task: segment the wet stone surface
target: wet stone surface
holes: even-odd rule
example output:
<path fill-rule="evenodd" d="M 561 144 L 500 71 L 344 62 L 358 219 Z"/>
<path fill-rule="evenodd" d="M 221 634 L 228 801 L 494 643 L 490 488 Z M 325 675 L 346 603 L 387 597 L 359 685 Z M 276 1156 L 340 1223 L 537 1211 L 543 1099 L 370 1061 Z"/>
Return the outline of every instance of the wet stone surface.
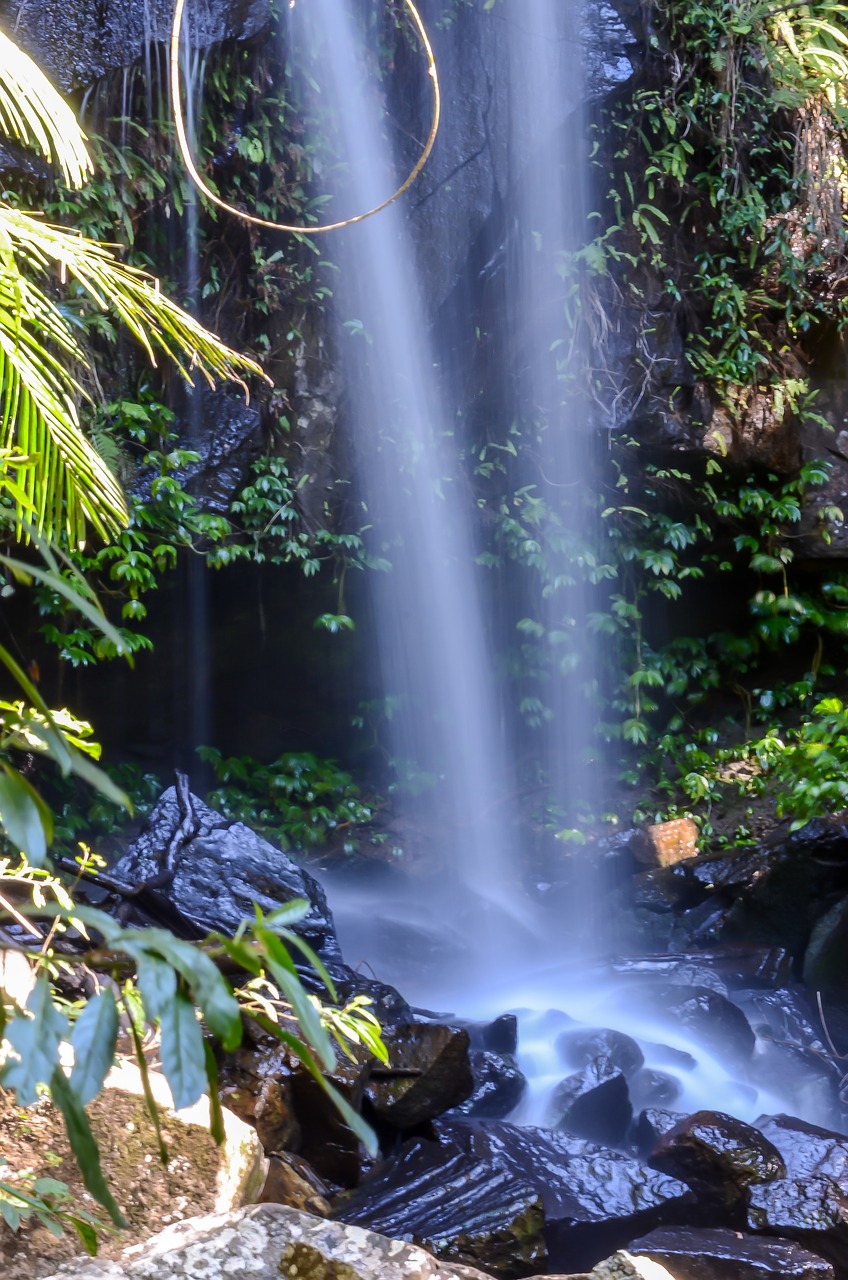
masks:
<path fill-rule="evenodd" d="M 584 1069 L 569 1076 L 556 1087 L 550 1100 L 548 1121 L 551 1127 L 558 1130 L 562 1129 L 601 1144 L 615 1147 L 623 1143 L 633 1112 L 625 1076 L 608 1057 L 600 1056 L 593 1059 Z"/>
<path fill-rule="evenodd" d="M 830 1178 L 848 1194 L 848 1138 L 841 1134 L 809 1124 L 795 1117 L 782 1115 L 760 1117 L 756 1122 L 756 1127 L 779 1151 L 785 1163 L 788 1177 L 798 1179 L 817 1176 Z"/>
<path fill-rule="evenodd" d="M 473 1090 L 469 1098 L 453 1109 L 456 1113 L 476 1118 L 499 1119 L 505 1118 L 519 1103 L 527 1088 L 527 1080 L 513 1057 L 484 1050 L 471 1050 L 470 1061 L 473 1083 Z"/>
<path fill-rule="evenodd" d="M 828 1261 L 793 1241 L 752 1236 L 725 1229 L 699 1229 L 684 1227 L 658 1229 L 628 1244 L 628 1253 L 650 1258 L 666 1266 L 676 1280 L 833 1280 L 833 1267 Z"/>
<path fill-rule="evenodd" d="M 750 1188 L 747 1221 L 749 1229 L 794 1239 L 830 1260 L 841 1277 L 848 1273 L 848 1197 L 831 1179 L 823 1177 L 810 1177 L 802 1179 L 784 1179 Z"/>
<path fill-rule="evenodd" d="M 644 1065 L 644 1056 L 637 1042 L 630 1036 L 618 1031 L 607 1029 L 576 1028 L 564 1032 L 557 1037 L 556 1047 L 565 1065 L 574 1068 L 585 1067 L 598 1057 L 603 1057 L 627 1077 Z"/>
<path fill-rule="evenodd" d="M 682 1120 L 659 1139 L 649 1158 L 651 1166 L 683 1180 L 696 1192 L 701 1210 L 712 1220 L 733 1225 L 737 1217 L 744 1214 L 745 1191 L 754 1184 L 769 1182 L 785 1175 L 785 1166 L 778 1150 L 756 1129 L 731 1116 L 719 1112 L 701 1111 Z"/>

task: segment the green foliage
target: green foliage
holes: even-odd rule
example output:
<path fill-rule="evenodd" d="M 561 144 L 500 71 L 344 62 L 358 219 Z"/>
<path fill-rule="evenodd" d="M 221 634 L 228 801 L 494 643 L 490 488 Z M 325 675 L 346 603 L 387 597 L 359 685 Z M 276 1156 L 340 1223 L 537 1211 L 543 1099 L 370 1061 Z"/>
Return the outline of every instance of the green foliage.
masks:
<path fill-rule="evenodd" d="M 285 753 L 267 766 L 249 756 L 224 758 L 214 747 L 200 747 L 197 754 L 212 767 L 218 784 L 207 796 L 208 803 L 231 820 L 247 822 L 255 831 L 280 844 L 283 849 L 307 849 L 330 844 L 347 854 L 355 852 L 366 837 L 371 837 L 371 828 L 381 804 L 379 799 L 366 799 L 352 777 L 330 760 L 323 760 L 309 753 Z"/>
<path fill-rule="evenodd" d="M 106 1208 L 117 1226 L 123 1225 L 121 1214 L 103 1178 L 98 1151 L 83 1107 L 99 1093 L 116 1053 L 120 1007 L 130 1014 L 138 1066 L 146 1082 L 147 1070 L 141 1042 L 145 1020 L 158 1027 L 162 1066 L 177 1108 L 189 1106 L 207 1090 L 216 1091 L 215 1062 L 204 1041 L 198 1014 L 225 1050 L 233 1050 L 241 1043 L 243 1010 L 252 1016 L 303 1064 L 334 1102 L 345 1121 L 372 1152 L 377 1149 L 370 1129 L 325 1076 L 336 1067 L 335 1044 L 361 1043 L 385 1062 L 386 1051 L 368 1001 L 360 996 L 342 1009 L 329 1008 L 305 991 L 292 958 L 292 950 L 316 970 L 333 1001 L 336 993 L 326 970 L 311 948 L 292 928 L 310 910 L 307 902 L 296 899 L 266 916 L 256 909 L 254 921 L 245 920 L 232 938 L 212 934 L 203 944 L 186 943 L 162 928 L 126 929 L 97 909 L 64 902 L 62 895 L 52 908 L 42 898 L 25 910 L 27 915 L 49 915 L 99 936 L 102 945 L 84 959 L 124 984 L 120 1000 L 109 987 L 77 1011 L 71 1032 L 68 1011 L 58 1006 L 49 971 L 53 961 L 49 938 L 31 958 L 38 977 L 23 1010 L 3 991 L 0 1018 L 9 1050 L 0 1072 L 0 1084 L 15 1091 L 19 1105 L 30 1105 L 45 1085 L 63 1113 L 71 1145 L 91 1194 Z M 238 998 L 215 962 L 227 957 L 252 977 L 244 995 Z M 60 1049 L 69 1039 L 75 1053 L 75 1067 L 68 1078 L 60 1066 Z M 220 1142 L 224 1133 L 213 1105 L 213 1133 Z M 145 1094 L 155 1126 L 155 1107 L 147 1087 Z M 52 1211 L 33 1204 L 34 1213 Z M 127 986 L 129 972 L 138 986 Z M 14 1215 L 14 1206 L 0 1212 Z"/>
<path fill-rule="evenodd" d="M 64 1226 L 71 1226 L 75 1231 L 86 1252 L 94 1257 L 98 1249 L 98 1231 L 104 1231 L 104 1224 L 100 1219 L 77 1206 L 67 1184 L 52 1177 L 19 1176 L 14 1183 L 0 1180 L 0 1215 L 5 1223 L 14 1233 L 24 1224 L 34 1219 L 58 1239 L 62 1236 Z M 0 1155 L 0 1167 L 8 1162 Z"/>

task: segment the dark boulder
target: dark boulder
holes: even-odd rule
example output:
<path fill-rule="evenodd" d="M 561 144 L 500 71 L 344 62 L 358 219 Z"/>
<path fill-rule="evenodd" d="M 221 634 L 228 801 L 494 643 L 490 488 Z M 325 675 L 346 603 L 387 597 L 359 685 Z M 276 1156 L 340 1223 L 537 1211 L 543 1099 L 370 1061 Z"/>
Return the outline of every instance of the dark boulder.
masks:
<path fill-rule="evenodd" d="M 682 1086 L 679 1080 L 667 1073 L 653 1069 L 643 1068 L 634 1074 L 629 1083 L 630 1097 L 634 1112 L 649 1108 L 666 1108 L 672 1105 L 679 1097 L 682 1091 Z"/>
<path fill-rule="evenodd" d="M 755 1045 L 755 1036 L 743 1012 L 727 998 L 716 991 L 702 987 L 669 986 L 652 992 L 647 1002 L 649 1007 L 655 1009 L 663 1021 L 687 1031 L 702 1045 L 717 1056 L 737 1066 L 747 1064 L 751 1059 Z"/>
<path fill-rule="evenodd" d="M 308 914 L 292 928 L 307 941 L 328 968 L 342 1004 L 356 994 L 370 995 L 381 1023 L 388 1024 L 411 1017 L 408 1006 L 395 989 L 355 973 L 342 960 L 324 890 L 316 880 L 279 849 L 242 823 L 229 821 L 191 794 L 183 806 L 173 786 L 163 793 L 136 839 L 110 871 L 111 879 L 133 889 L 150 882 L 143 894 L 125 899 L 132 912 L 144 901 L 146 910 L 161 901 L 194 929 L 196 937 L 215 930 L 231 936 L 245 919 L 254 919 L 254 904 L 266 914 L 298 897 L 308 901 Z M 303 979 L 316 990 L 324 990 L 313 969 L 307 966 L 302 970 Z M 169 856 L 173 875 L 163 878 Z"/>
<path fill-rule="evenodd" d="M 561 1129 L 604 1145 L 617 1146 L 622 1145 L 633 1114 L 629 1096 L 626 1077 L 607 1057 L 595 1057 L 584 1069 L 569 1076 L 554 1089 L 548 1108 L 549 1123 L 552 1128 Z"/>
<path fill-rule="evenodd" d="M 513 1013 L 505 1013 L 489 1022 L 450 1018 L 451 1025 L 464 1029 L 468 1032 L 471 1049 L 487 1051 L 502 1055 L 514 1055 L 518 1046 L 518 1017 Z"/>
<path fill-rule="evenodd" d="M 445 1260 L 470 1264 L 507 1280 L 540 1270 L 546 1258 L 541 1197 L 539 1191 L 506 1168 L 418 1138 L 375 1172 L 358 1190 L 337 1200 L 332 1207 L 333 1218 L 418 1244 Z"/>
<path fill-rule="evenodd" d="M 244 919 L 254 919 L 254 903 L 266 914 L 297 897 L 308 901 L 309 912 L 296 928 L 323 960 L 338 961 L 341 957 L 324 891 L 315 879 L 295 864 L 287 855 L 241 823 L 232 823 L 191 795 L 188 839 L 179 839 L 178 830 L 186 817 L 172 786 L 162 794 L 140 833 L 110 872 L 114 878 L 134 887 L 162 878 L 167 850 L 172 849 L 173 878 L 157 888 L 180 912 L 206 930 L 233 934 Z"/>
<path fill-rule="evenodd" d="M 649 1258 L 666 1267 L 676 1280 L 833 1280 L 833 1268 L 829 1262 L 792 1241 L 745 1235 L 726 1229 L 700 1229 L 684 1227 L 658 1229 L 628 1245 L 628 1253 Z"/>
<path fill-rule="evenodd" d="M 697 1195 L 700 1207 L 708 1221 L 731 1224 L 744 1214 L 746 1190 L 753 1185 L 785 1177 L 785 1166 L 778 1150 L 756 1129 L 731 1116 L 719 1112 L 701 1111 L 685 1118 L 660 1138 L 648 1159 L 651 1166 L 686 1182 Z"/>
<path fill-rule="evenodd" d="M 707 920 L 712 942 L 757 944 L 782 947 L 799 960 L 804 954 L 813 928 L 837 896 L 844 897 L 848 891 L 848 823 L 840 816 L 817 819 L 795 832 L 777 831 L 760 846 L 699 857 L 637 876 L 634 885 L 634 904 L 650 912 L 679 914 L 681 941 L 687 933 L 703 944 Z"/>
<path fill-rule="evenodd" d="M 811 1177 L 828 1177 L 848 1194 L 848 1137 L 830 1130 L 813 1125 L 795 1117 L 780 1114 L 758 1118 L 756 1126 L 781 1154 L 787 1170 L 787 1177 L 801 1180 Z"/>
<path fill-rule="evenodd" d="M 848 1274 L 848 1194 L 829 1178 L 815 1176 L 802 1179 L 785 1179 L 750 1187 L 747 1222 L 750 1229 L 795 1240 L 830 1260 L 841 1278 Z"/>
<path fill-rule="evenodd" d="M 647 1159 L 656 1146 L 660 1138 L 671 1130 L 684 1118 L 683 1114 L 660 1108 L 645 1108 L 633 1122 L 628 1138 L 628 1145 L 641 1159 Z"/>
<path fill-rule="evenodd" d="M 505 1122 L 482 1124 L 445 1117 L 435 1122 L 434 1131 L 446 1150 L 461 1150 L 467 1158 L 481 1161 L 493 1170 L 506 1170 L 512 1177 L 535 1188 L 541 1194 L 545 1219 L 544 1230 L 552 1272 L 587 1269 L 625 1244 L 633 1236 L 662 1223 L 685 1221 L 692 1204 L 691 1194 L 682 1182 L 660 1175 L 638 1161 L 564 1133 L 518 1127 Z"/>
<path fill-rule="evenodd" d="M 375 1117 L 398 1130 L 411 1129 L 466 1101 L 472 1094 L 474 1085 L 469 1054 L 469 1035 L 464 1029 L 430 1022 L 396 1026 L 385 1036 L 389 1056 L 388 1071 L 396 1074 L 370 1080 L 366 1095 Z"/>
<path fill-rule="evenodd" d="M 644 1056 L 637 1042 L 631 1037 L 617 1030 L 574 1028 L 561 1033 L 556 1040 L 557 1051 L 566 1065 L 575 1068 L 587 1067 L 595 1058 L 603 1057 L 627 1077 L 639 1069 L 644 1064 Z"/>
<path fill-rule="evenodd" d="M 475 1118 L 502 1119 L 509 1115 L 519 1103 L 526 1090 L 527 1080 L 513 1057 L 478 1049 L 471 1051 L 470 1062 L 473 1081 L 473 1091 L 467 1099 L 454 1109 L 456 1113 Z"/>

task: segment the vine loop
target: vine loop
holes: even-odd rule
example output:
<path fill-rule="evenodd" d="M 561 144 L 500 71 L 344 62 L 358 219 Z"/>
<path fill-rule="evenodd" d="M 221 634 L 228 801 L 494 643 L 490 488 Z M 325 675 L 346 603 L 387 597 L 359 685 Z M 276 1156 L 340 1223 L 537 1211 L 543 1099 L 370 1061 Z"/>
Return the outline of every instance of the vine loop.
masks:
<path fill-rule="evenodd" d="M 441 113 L 441 93 L 434 53 L 426 28 L 413 0 L 401 0 L 413 20 L 427 59 L 429 77 L 432 87 L 433 108 L 429 134 L 416 164 L 400 187 L 384 201 L 362 213 L 333 223 L 315 226 L 305 225 L 288 225 L 247 213 L 226 202 L 209 187 L 196 167 L 187 136 L 181 98 L 179 51 L 185 0 L 176 0 L 170 46 L 170 74 L 174 117 L 178 143 L 183 160 L 191 180 L 208 200 L 229 214 L 253 225 L 276 231 L 311 235 L 335 231 L 361 222 L 388 207 L 407 191 L 422 171 L 432 151 L 438 131 Z"/>

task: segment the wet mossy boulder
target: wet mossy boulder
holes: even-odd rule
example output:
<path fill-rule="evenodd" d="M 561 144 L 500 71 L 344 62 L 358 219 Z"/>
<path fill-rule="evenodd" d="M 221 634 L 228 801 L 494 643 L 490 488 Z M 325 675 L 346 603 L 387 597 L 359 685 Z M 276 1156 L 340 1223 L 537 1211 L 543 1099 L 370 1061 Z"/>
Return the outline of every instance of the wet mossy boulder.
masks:
<path fill-rule="evenodd" d="M 660 1138 L 649 1157 L 650 1166 L 686 1182 L 696 1194 L 700 1213 L 705 1221 L 731 1226 L 744 1219 L 747 1190 L 752 1186 L 785 1177 L 786 1167 L 778 1150 L 759 1130 L 731 1116 L 719 1112 L 701 1111 L 683 1119 Z"/>

